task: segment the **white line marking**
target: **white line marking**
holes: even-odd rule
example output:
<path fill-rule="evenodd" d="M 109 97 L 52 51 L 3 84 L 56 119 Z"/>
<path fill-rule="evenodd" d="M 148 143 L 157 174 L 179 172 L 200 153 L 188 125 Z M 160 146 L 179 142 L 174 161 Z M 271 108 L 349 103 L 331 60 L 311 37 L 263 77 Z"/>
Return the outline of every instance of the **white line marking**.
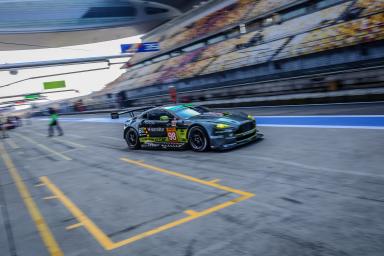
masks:
<path fill-rule="evenodd" d="M 99 137 L 109 139 L 115 140 L 120 142 L 124 140 L 123 138 L 119 138 L 107 136 L 99 135 L 96 137 Z"/>
<path fill-rule="evenodd" d="M 384 178 L 384 175 L 380 174 L 374 174 L 366 173 L 351 171 L 341 170 L 324 167 L 318 167 L 295 162 L 287 160 L 277 160 L 276 158 L 272 158 L 263 156 L 253 156 L 254 159 L 257 159 L 281 164 L 285 164 L 311 170 L 316 171 L 326 172 L 335 174 L 339 173 L 346 174 L 350 174 L 354 175 L 370 177 L 379 178 Z"/>
<path fill-rule="evenodd" d="M 85 137 L 73 134 L 65 134 L 65 136 L 73 137 L 74 138 L 82 139 Z"/>
<path fill-rule="evenodd" d="M 376 101 L 372 102 L 353 102 L 335 103 L 327 103 L 311 104 L 293 105 L 281 105 L 267 106 L 269 105 L 262 106 L 258 106 L 240 107 L 222 108 L 213 108 L 216 109 L 248 109 L 255 108 L 253 109 L 262 108 L 269 108 L 288 107 L 297 107 L 316 106 L 323 106 L 342 105 L 349 105 L 368 104 L 373 104 L 384 103 L 384 101 Z"/>
<path fill-rule="evenodd" d="M 355 117 L 364 118 L 375 117 L 379 117 L 384 118 L 384 115 L 306 115 L 300 115 L 296 116 L 254 116 L 257 118 L 341 118 L 346 118 Z"/>
<path fill-rule="evenodd" d="M 258 127 L 278 127 L 297 128 L 326 128 L 345 129 L 364 129 L 379 130 L 383 130 L 384 128 L 384 127 L 380 126 L 344 126 L 320 125 L 290 125 L 270 124 L 257 124 Z"/>

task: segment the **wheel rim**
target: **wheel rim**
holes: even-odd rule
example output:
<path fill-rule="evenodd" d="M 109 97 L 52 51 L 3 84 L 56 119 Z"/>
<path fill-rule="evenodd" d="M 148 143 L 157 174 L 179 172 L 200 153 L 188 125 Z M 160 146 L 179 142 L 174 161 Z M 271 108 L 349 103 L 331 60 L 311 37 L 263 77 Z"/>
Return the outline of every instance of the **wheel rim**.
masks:
<path fill-rule="evenodd" d="M 134 131 L 129 131 L 127 135 L 127 140 L 129 144 L 130 145 L 135 146 L 137 142 L 137 137 Z"/>
<path fill-rule="evenodd" d="M 194 131 L 191 135 L 191 139 L 190 140 L 191 146 L 195 149 L 200 149 L 204 147 L 205 145 L 205 139 L 204 134 L 200 131 L 196 130 L 198 131 Z"/>

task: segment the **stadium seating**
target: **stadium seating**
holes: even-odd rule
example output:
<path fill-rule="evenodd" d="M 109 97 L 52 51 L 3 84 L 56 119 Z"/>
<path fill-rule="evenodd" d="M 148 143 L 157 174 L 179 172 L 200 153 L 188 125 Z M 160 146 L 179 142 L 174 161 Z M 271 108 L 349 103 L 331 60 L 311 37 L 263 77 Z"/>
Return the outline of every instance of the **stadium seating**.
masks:
<path fill-rule="evenodd" d="M 310 29 L 314 28 L 322 24 L 326 24 L 335 21 L 346 9 L 350 3 L 346 1 L 346 3 L 328 8 L 324 9 L 320 11 L 301 16 L 300 17 L 288 20 L 280 24 L 270 26 L 265 28 L 262 33 L 264 40 L 271 40 L 287 36 L 294 35 L 300 32 L 306 31 Z"/>
<path fill-rule="evenodd" d="M 365 15 L 381 12 L 384 10 L 384 1 L 382 0 L 358 0 L 355 4 L 356 7 L 360 7 L 365 9 L 364 10 L 361 15 Z"/>
<path fill-rule="evenodd" d="M 265 62 L 269 60 L 280 46 L 281 46 L 285 43 L 287 39 L 280 39 L 282 40 L 274 41 L 269 43 L 246 48 L 239 50 L 223 55 L 219 57 L 208 66 L 201 74 L 207 74 L 241 67 L 253 65 Z"/>
<path fill-rule="evenodd" d="M 384 31 L 382 28 L 384 24 L 384 12 L 364 18 L 362 18 L 319 29 L 303 34 L 296 36 L 280 53 L 277 57 L 278 59 L 296 56 L 342 47 L 373 41 L 384 39 Z"/>
<path fill-rule="evenodd" d="M 153 73 L 157 72 L 161 67 L 163 64 L 163 62 L 159 62 L 145 66 L 144 67 L 140 69 L 140 71 L 136 73 L 134 77 L 142 76 L 146 76 Z"/>
<path fill-rule="evenodd" d="M 215 12 L 195 22 L 189 29 L 185 29 L 180 33 L 178 33 L 171 37 L 165 40 L 166 42 L 160 47 L 163 49 L 168 49 L 173 47 L 173 46 L 182 44 L 186 42 L 220 30 L 225 27 L 237 23 L 245 17 L 250 8 L 254 6 L 255 2 L 254 0 L 239 0 L 238 2 Z"/>
<path fill-rule="evenodd" d="M 253 18 L 265 13 L 273 11 L 275 9 L 287 4 L 289 4 L 295 1 L 289 0 L 259 0 L 261 1 L 256 1 L 256 3 L 248 14 L 246 18 L 249 19 Z"/>
<path fill-rule="evenodd" d="M 263 13 L 269 12 L 278 7 L 289 4 L 295 0 L 240 0 L 234 4 L 219 10 L 195 22 L 190 26 L 181 28 L 166 36 L 153 35 L 153 36 L 146 38 L 146 41 L 155 41 L 160 42 L 161 51 L 165 51 L 193 40 L 220 30 L 224 28 L 238 23 L 243 20 L 247 20 L 258 16 Z M 155 53 L 143 53 L 139 55 L 136 55 L 132 58 L 131 63 L 136 63 L 155 55 Z"/>
<path fill-rule="evenodd" d="M 167 61 L 168 62 L 164 64 L 162 69 L 164 72 L 160 78 L 159 77 L 159 82 L 162 83 L 172 82 L 178 79 L 177 73 L 184 72 L 184 71 L 188 66 L 186 65 L 195 61 L 196 61 L 199 55 L 203 50 L 204 49 L 198 49 L 196 50 L 188 53 L 171 59 Z"/>
<path fill-rule="evenodd" d="M 357 18 L 350 20 L 340 19 L 353 2 L 349 1 L 334 6 L 294 18 L 253 31 L 212 44 L 202 43 L 201 47 L 189 52 L 180 52 L 178 56 L 162 60 L 158 62 L 135 65 L 129 68 L 126 73 L 114 82 L 117 90 L 129 89 L 156 84 L 170 83 L 182 79 L 203 75 L 264 63 L 268 61 L 294 57 L 352 45 L 384 39 L 384 14 L 379 12 L 384 10 L 383 0 L 357 0 L 352 7 L 364 8 Z M 238 23 L 242 21 L 268 12 L 291 2 L 280 0 L 261 0 L 257 1 L 241 0 L 235 4 L 213 13 L 197 21 L 188 28 L 184 28 L 173 36 L 153 35 L 148 40 L 160 40 L 162 50 L 169 49 L 207 34 L 220 31 L 224 27 Z M 144 59 L 154 53 L 145 53 L 137 57 L 135 61 Z"/>
<path fill-rule="evenodd" d="M 199 61 L 187 64 L 184 69 L 179 71 L 176 75 L 178 79 L 181 79 L 195 76 L 201 73 L 201 71 L 205 69 L 215 58 L 207 58 L 209 59 L 204 59 Z"/>

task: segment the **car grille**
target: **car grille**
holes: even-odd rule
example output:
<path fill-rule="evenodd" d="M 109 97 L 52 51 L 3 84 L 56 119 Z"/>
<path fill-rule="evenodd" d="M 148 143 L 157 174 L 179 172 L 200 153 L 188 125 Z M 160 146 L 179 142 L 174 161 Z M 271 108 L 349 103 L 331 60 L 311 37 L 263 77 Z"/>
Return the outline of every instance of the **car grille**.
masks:
<path fill-rule="evenodd" d="M 248 122 L 246 123 L 241 125 L 236 132 L 236 141 L 241 141 L 251 137 L 255 135 L 256 133 L 256 127 L 254 122 Z M 254 130 L 253 132 L 247 133 L 245 132 L 247 132 L 252 130 Z"/>
<path fill-rule="evenodd" d="M 236 134 L 241 134 L 245 132 L 249 131 L 255 128 L 255 123 L 253 122 L 249 122 L 245 123 L 241 125 L 240 126 L 236 132 Z"/>

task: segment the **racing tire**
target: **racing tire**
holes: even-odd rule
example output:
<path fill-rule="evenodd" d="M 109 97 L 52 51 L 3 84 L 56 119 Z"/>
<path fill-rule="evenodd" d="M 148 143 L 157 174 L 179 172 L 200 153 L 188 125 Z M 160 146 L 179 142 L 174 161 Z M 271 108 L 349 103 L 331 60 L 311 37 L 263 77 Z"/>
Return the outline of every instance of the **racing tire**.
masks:
<path fill-rule="evenodd" d="M 140 143 L 139 136 L 138 132 L 134 129 L 133 128 L 129 128 L 125 135 L 125 139 L 128 145 L 129 149 L 136 149 L 134 150 L 140 149 L 141 145 Z"/>
<path fill-rule="evenodd" d="M 196 126 L 195 126 L 191 128 L 188 134 L 188 142 L 192 150 L 197 152 L 201 152 L 206 151 L 209 147 L 209 142 L 205 131 L 202 127 Z"/>

